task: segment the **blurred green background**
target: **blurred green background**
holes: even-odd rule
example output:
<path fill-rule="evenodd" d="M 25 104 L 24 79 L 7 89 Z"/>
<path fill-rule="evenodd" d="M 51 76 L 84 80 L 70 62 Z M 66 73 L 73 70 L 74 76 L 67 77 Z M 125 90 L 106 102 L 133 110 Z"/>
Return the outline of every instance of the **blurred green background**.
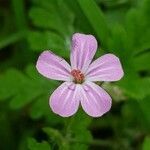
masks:
<path fill-rule="evenodd" d="M 150 150 L 150 0 L 0 0 L 0 150 Z M 121 81 L 113 83 L 104 83 L 103 86 L 113 98 L 113 106 L 109 113 L 100 118 L 95 119 L 88 116 L 80 109 L 74 117 L 66 118 L 59 117 L 52 112 L 48 104 L 49 97 L 56 87 L 60 85 L 60 82 L 49 80 L 38 74 L 35 68 L 35 64 L 40 53 L 45 49 L 49 49 L 69 61 L 69 56 L 71 37 L 74 32 L 79 32 L 87 34 L 93 34 L 98 39 L 99 47 L 95 58 L 107 53 L 113 53 L 119 57 L 123 65 L 125 76 Z"/>

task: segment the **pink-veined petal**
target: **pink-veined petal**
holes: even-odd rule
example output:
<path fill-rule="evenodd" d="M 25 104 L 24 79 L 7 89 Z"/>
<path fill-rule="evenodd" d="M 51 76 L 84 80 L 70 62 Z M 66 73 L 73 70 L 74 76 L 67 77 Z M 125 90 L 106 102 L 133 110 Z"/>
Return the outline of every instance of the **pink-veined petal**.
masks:
<path fill-rule="evenodd" d="M 88 35 L 77 33 L 75 33 L 72 38 L 72 44 L 71 59 L 71 63 L 72 69 L 78 69 L 82 71 L 83 73 L 87 69 L 93 58 L 97 49 L 97 42 L 94 36 L 92 35 Z"/>
<path fill-rule="evenodd" d="M 94 83 L 90 82 L 87 82 L 83 84 L 80 91 L 81 91 L 81 103 L 82 107 L 86 113 L 90 116 L 95 117 L 99 117 L 101 116 L 110 110 L 111 106 L 112 103 L 111 98 L 107 92 L 100 87 Z"/>
<path fill-rule="evenodd" d="M 66 117 L 72 116 L 78 109 L 79 105 L 79 98 L 78 85 L 75 84 L 71 82 L 65 82 L 57 88 L 53 93 L 50 98 L 49 102 L 50 106 L 51 107 L 53 112 L 61 116 Z"/>
<path fill-rule="evenodd" d="M 62 58 L 56 55 L 50 51 L 45 51 L 43 52 L 42 52 L 37 61 L 36 67 L 39 73 L 48 78 L 56 80 L 69 81 L 70 81 L 71 77 L 70 79 L 71 66 Z"/>
<path fill-rule="evenodd" d="M 104 55 L 94 61 L 89 67 L 86 73 L 86 77 L 88 81 L 115 81 L 119 80 L 123 77 L 124 73 L 120 62 L 119 58 L 112 54 L 108 54 Z"/>

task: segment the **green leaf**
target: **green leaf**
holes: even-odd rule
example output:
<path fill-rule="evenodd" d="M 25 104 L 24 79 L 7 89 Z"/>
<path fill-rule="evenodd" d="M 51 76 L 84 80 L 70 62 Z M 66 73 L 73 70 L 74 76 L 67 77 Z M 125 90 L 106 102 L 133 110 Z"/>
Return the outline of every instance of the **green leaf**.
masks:
<path fill-rule="evenodd" d="M 1 84 L 0 93 L 0 100 L 3 100 L 11 97 L 12 96 L 16 95 L 14 94 L 18 92 L 18 90 L 26 79 L 22 74 L 22 73 L 18 71 L 13 69 L 10 69 L 3 74 L 1 74 L 0 79 L 0 86 Z M 20 82 L 17 82 L 18 81 Z"/>
<path fill-rule="evenodd" d="M 131 126 L 137 124 L 137 122 L 139 123 L 144 122 L 143 115 L 141 112 L 141 110 L 139 104 L 137 100 L 135 100 L 131 99 L 127 101 L 123 106 L 121 111 L 122 111 L 123 118 L 122 121 L 123 119 L 123 124 L 126 126 Z"/>
<path fill-rule="evenodd" d="M 0 125 L 1 123 L 0 134 L 1 140 L 0 149 L 9 149 L 7 150 L 12 149 L 14 149 L 15 145 L 15 140 L 16 142 L 15 135 L 13 134 L 12 127 L 12 123 L 9 118 L 10 118 L 10 114 L 7 113 L 8 111 L 5 105 L 5 108 L 4 105 L 1 104 L 0 109 Z"/>
<path fill-rule="evenodd" d="M 109 36 L 109 32 L 108 27 L 106 22 L 105 17 L 103 14 L 103 13 L 96 3 L 95 1 L 91 0 L 78 0 L 78 2 L 83 12 L 89 21 L 91 25 L 95 31 L 98 37 L 102 44 L 102 46 L 106 46 L 107 44 L 107 43 Z"/>
<path fill-rule="evenodd" d="M 150 148 L 150 137 L 148 135 L 144 140 L 142 148 L 142 150 L 149 150 Z"/>
<path fill-rule="evenodd" d="M 42 76 L 38 74 L 37 73 L 34 66 L 30 65 L 29 65 L 26 70 L 28 77 L 35 81 L 38 85 L 39 87 L 34 88 L 37 90 L 39 88 L 41 90 L 42 94 L 36 98 L 30 107 L 29 112 L 31 118 L 34 119 L 38 119 L 44 116 L 49 122 L 49 123 L 54 124 L 58 123 L 60 118 L 56 117 L 50 110 L 49 103 L 48 105 L 49 98 L 51 94 L 59 85 L 57 81 L 55 81 L 51 80 L 50 82 Z"/>
<path fill-rule="evenodd" d="M 1 100 L 5 100 L 9 98 L 11 99 L 10 103 L 10 107 L 13 109 L 18 109 L 22 108 L 42 96 L 46 96 L 51 92 L 49 91 L 53 91 L 53 88 L 56 87 L 57 83 L 58 82 L 49 82 L 48 79 L 43 78 L 45 77 L 40 77 L 40 76 L 37 72 L 34 66 L 30 65 L 32 66 L 28 66 L 26 72 L 28 75 L 23 74 L 23 73 L 15 69 L 12 69 L 7 71 L 3 74 L 0 77 L 0 85 L 2 85 L 2 88 L 0 88 L 0 98 Z M 45 103 L 47 104 L 46 100 Z M 44 108 L 40 109 L 43 110 L 43 109 Z"/>
<path fill-rule="evenodd" d="M 52 128 L 46 127 L 42 129 L 44 130 L 44 132 L 48 135 L 50 139 L 52 139 L 54 143 L 58 145 L 59 149 L 60 150 L 69 150 L 69 144 L 66 138 L 62 136 L 62 134 L 57 130 Z"/>
<path fill-rule="evenodd" d="M 68 134 L 71 134 L 71 139 L 72 137 L 74 141 L 72 145 L 71 144 L 71 149 L 74 150 L 78 149 L 79 150 L 87 150 L 88 148 L 87 142 L 88 143 L 92 140 L 92 136 L 89 130 L 88 129 L 89 126 L 91 122 L 91 118 L 85 114 L 82 110 L 79 110 L 77 114 L 76 114 L 73 119 L 72 117 L 70 121 L 68 119 L 69 124 L 68 129 Z"/>
<path fill-rule="evenodd" d="M 150 5 L 149 0 L 144 0 L 143 2 L 142 0 L 142 5 L 141 5 L 136 9 L 132 9 L 127 13 L 126 22 L 126 26 L 128 34 L 129 41 L 131 41 L 134 53 L 137 54 L 142 51 L 150 48 L 150 40 L 149 42 L 150 34 L 150 28 L 149 30 L 150 23 L 149 19 Z"/>
<path fill-rule="evenodd" d="M 22 32 L 14 33 L 11 35 L 4 37 L 1 38 L 0 36 L 0 50 L 1 50 L 5 47 L 9 45 L 17 42 L 21 40 L 25 37 L 26 34 L 25 31 L 20 31 Z"/>
<path fill-rule="evenodd" d="M 76 29 L 76 33 L 78 30 L 78 32 L 85 33 L 93 33 L 93 29 L 89 22 L 87 18 L 84 14 L 81 8 L 80 7 L 79 3 L 77 2 L 79 1 L 73 1 L 67 0 L 65 1 L 66 3 L 69 7 L 74 13 L 76 18 L 74 22 L 74 28 Z"/>
<path fill-rule="evenodd" d="M 147 70 L 148 71 L 150 67 L 150 52 L 146 52 L 148 53 L 141 54 L 135 57 L 134 60 L 134 65 L 136 70 L 138 71 L 142 71 Z"/>
<path fill-rule="evenodd" d="M 48 142 L 44 141 L 40 143 L 38 143 L 35 139 L 31 138 L 29 138 L 28 141 L 28 149 L 31 150 L 51 150 L 50 145 L 49 146 Z"/>
<path fill-rule="evenodd" d="M 77 114 L 73 117 L 70 123 L 70 126 L 71 130 L 75 130 L 74 131 L 78 130 L 87 129 L 87 128 L 90 124 L 92 120 L 91 117 L 89 117 L 86 113 L 85 115 L 85 111 L 84 113 L 82 109 L 81 109 L 79 110 L 78 110 Z"/>
<path fill-rule="evenodd" d="M 35 1 L 35 3 L 36 5 L 31 8 L 29 15 L 33 22 L 35 26 L 36 26 L 53 30 L 55 30 L 62 35 L 65 36 L 68 34 L 72 33 L 73 30 L 72 25 L 74 19 L 73 15 L 74 16 L 72 12 L 62 0 L 55 0 L 47 1 L 49 0 L 41 1 L 37 0 L 39 1 Z"/>
<path fill-rule="evenodd" d="M 36 102 L 32 104 L 30 111 L 30 117 L 34 119 L 38 119 L 45 115 L 46 116 L 51 117 L 50 114 L 50 109 L 48 103 L 49 95 L 48 97 L 46 93 L 46 96 L 42 96 L 36 99 Z"/>
<path fill-rule="evenodd" d="M 63 140 L 64 139 L 60 132 L 57 130 L 49 127 L 45 127 L 44 129 L 43 127 L 43 130 L 49 137 L 50 138 L 55 141 L 59 143 L 57 144 L 61 144 L 61 143 Z"/>
<path fill-rule="evenodd" d="M 62 133 L 55 129 L 49 127 L 47 128 L 43 128 L 44 131 L 49 137 L 51 139 L 58 145 L 60 150 L 70 150 L 68 149 L 77 150 L 75 149 L 83 150 L 87 150 L 88 146 L 87 142 L 88 143 L 92 140 L 92 136 L 89 130 L 87 129 L 89 125 L 91 122 L 91 118 L 84 113 L 85 112 L 79 111 L 78 111 L 77 115 L 74 116 L 70 118 L 66 118 L 64 121 L 65 125 L 64 130 Z"/>
<path fill-rule="evenodd" d="M 74 19 L 74 14 L 70 8 L 67 3 L 62 0 L 46 0 L 42 1 L 38 0 L 32 0 L 35 6 L 43 8 L 48 12 L 53 13 L 53 15 L 57 16 L 59 18 L 56 18 L 61 20 L 62 21 L 63 19 L 63 22 L 61 22 L 68 25 L 73 23 Z"/>
<path fill-rule="evenodd" d="M 120 57 L 121 61 L 123 61 L 124 64 L 127 64 L 128 62 L 127 60 L 126 62 L 126 57 L 128 57 L 128 61 L 130 59 L 132 51 L 131 53 L 130 42 L 128 39 L 127 33 L 125 29 L 122 25 L 117 24 L 112 28 L 111 33 L 111 38 L 109 40 L 108 45 L 110 52 L 114 53 Z M 130 55 L 129 53 L 130 51 Z"/>
<path fill-rule="evenodd" d="M 56 49 L 60 50 L 61 49 L 65 49 L 65 39 L 64 39 L 59 35 L 56 33 L 48 31 L 44 32 L 35 31 L 31 32 L 30 32 L 28 37 L 31 48 L 32 49 L 36 51 L 43 51 L 43 49 Z M 41 38 L 42 37 L 44 38 Z M 40 42 L 37 42 L 38 41 Z"/>
<path fill-rule="evenodd" d="M 27 27 L 27 23 L 25 9 L 25 1 L 23 0 L 11 0 L 12 2 L 12 7 L 14 15 L 14 22 L 16 23 L 16 27 L 19 28 L 17 29 L 21 31 L 26 29 Z"/>
<path fill-rule="evenodd" d="M 150 86 L 150 78 L 146 77 L 148 78 L 141 78 L 136 75 L 137 74 L 131 74 L 133 75 L 126 74 L 123 79 L 119 82 L 119 84 L 123 90 L 126 95 L 134 99 L 141 100 L 147 96 L 149 95 L 150 88 L 149 84 Z"/>
<path fill-rule="evenodd" d="M 48 49 L 49 47 L 47 45 L 47 41 L 48 39 L 43 32 L 35 31 L 30 31 L 28 35 L 28 40 L 30 47 L 33 51 L 43 51 L 44 49 Z"/>
<path fill-rule="evenodd" d="M 92 136 L 90 132 L 91 131 L 85 130 L 78 130 L 76 131 L 75 129 L 74 134 L 75 139 L 77 139 L 77 141 L 74 141 L 74 142 L 71 147 L 72 149 L 73 150 L 78 150 L 76 149 L 81 150 L 87 150 L 89 146 L 87 143 L 89 142 L 89 144 L 92 139 Z"/>
<path fill-rule="evenodd" d="M 33 5 L 30 10 L 29 12 L 29 16 L 30 16 L 32 22 L 36 28 L 37 30 L 37 27 L 43 30 L 37 31 L 29 32 L 28 39 L 29 44 L 32 50 L 37 51 L 42 51 L 46 49 L 54 50 L 55 53 L 67 58 L 69 57 L 69 53 L 71 42 L 70 38 L 74 30 L 73 24 L 74 20 L 74 15 L 72 11 L 64 1 L 60 0 L 50 0 L 38 1 L 40 0 L 35 1 L 33 0 Z M 67 50 L 69 51 L 67 53 L 66 49 Z"/>
<path fill-rule="evenodd" d="M 30 16 L 34 24 L 35 25 L 39 27 L 47 28 L 52 29 L 54 29 L 60 32 L 61 33 L 62 31 L 62 27 L 61 29 L 62 23 L 63 22 L 60 22 L 59 18 L 52 13 L 44 9 L 45 8 L 32 7 L 30 11 Z M 63 32 L 65 32 L 64 30 Z"/>
<path fill-rule="evenodd" d="M 149 109 L 150 103 L 150 95 L 148 95 L 148 96 L 143 99 L 144 100 L 139 101 L 139 104 L 144 116 L 146 121 L 145 120 L 145 125 L 147 123 L 149 130 L 150 128 L 149 129 L 150 125 L 150 113 Z"/>
<path fill-rule="evenodd" d="M 149 101 L 150 96 L 147 96 L 147 97 L 139 101 L 132 99 L 131 99 L 124 104 L 122 109 L 123 119 L 123 124 L 126 126 L 131 126 L 135 128 L 135 132 L 137 132 L 136 128 L 137 129 L 140 126 L 144 131 L 145 132 L 149 132 L 150 130 L 150 119 L 149 115 L 150 113 L 148 112 L 150 104 Z"/>
<path fill-rule="evenodd" d="M 69 51 L 66 51 L 67 48 L 67 50 L 69 49 L 69 45 L 67 41 L 61 36 L 54 32 L 48 31 L 41 32 L 39 31 L 33 31 L 29 32 L 28 36 L 28 40 L 30 47 L 33 51 L 37 51 L 42 52 L 44 50 L 49 49 L 57 54 L 61 55 L 63 57 L 69 57 Z"/>

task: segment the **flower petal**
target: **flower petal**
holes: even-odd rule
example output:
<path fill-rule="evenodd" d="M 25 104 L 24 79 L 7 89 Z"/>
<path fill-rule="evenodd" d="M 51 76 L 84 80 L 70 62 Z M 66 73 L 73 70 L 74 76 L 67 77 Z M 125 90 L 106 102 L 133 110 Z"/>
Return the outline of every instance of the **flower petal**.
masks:
<path fill-rule="evenodd" d="M 82 71 L 83 72 L 87 69 L 93 58 L 97 49 L 97 42 L 94 36 L 92 35 L 88 35 L 77 33 L 75 33 L 72 38 L 72 43 L 71 60 L 71 65 L 73 69 L 78 69 Z"/>
<path fill-rule="evenodd" d="M 81 104 L 85 112 L 89 115 L 93 117 L 99 117 L 101 116 L 110 110 L 111 106 L 111 98 L 107 92 L 100 87 L 94 83 L 90 82 L 86 82 L 82 87 L 80 91 L 81 91 Z"/>
<path fill-rule="evenodd" d="M 66 117 L 71 116 L 75 113 L 76 113 L 77 110 L 79 106 L 79 97 L 78 86 L 71 82 L 65 82 L 57 88 L 53 93 L 50 98 L 49 105 L 50 103 L 50 107 L 51 107 L 53 112 L 61 116 Z"/>
<path fill-rule="evenodd" d="M 88 80 L 89 81 L 115 81 L 119 80 L 123 77 L 124 73 L 120 62 L 119 58 L 112 54 L 107 54 L 105 55 L 104 55 L 99 58 L 92 63 L 89 67 L 89 68 L 86 73 L 86 77 Z"/>
<path fill-rule="evenodd" d="M 39 57 L 37 61 L 36 67 L 39 73 L 48 78 L 56 80 L 69 81 L 70 81 L 71 78 L 70 77 L 71 68 L 69 64 L 62 58 L 57 56 L 53 53 L 49 51 L 44 51 Z"/>

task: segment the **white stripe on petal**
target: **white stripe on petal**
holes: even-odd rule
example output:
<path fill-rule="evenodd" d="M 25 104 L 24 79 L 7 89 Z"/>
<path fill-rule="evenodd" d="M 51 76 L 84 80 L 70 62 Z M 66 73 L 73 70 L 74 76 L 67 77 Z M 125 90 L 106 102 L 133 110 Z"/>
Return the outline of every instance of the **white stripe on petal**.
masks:
<path fill-rule="evenodd" d="M 82 71 L 84 73 L 86 69 L 87 69 L 93 58 L 97 49 L 97 42 L 94 36 L 90 35 L 80 34 L 81 33 L 77 33 L 73 35 L 72 40 L 72 45 L 71 56 L 70 60 L 71 58 L 71 63 L 72 69 L 78 69 Z"/>
<path fill-rule="evenodd" d="M 53 112 L 61 116 L 66 117 L 72 116 L 78 109 L 79 105 L 79 90 L 78 85 L 75 84 L 71 82 L 65 82 L 59 86 L 53 93 L 50 98 L 49 102 L 50 106 L 51 107 Z"/>
<path fill-rule="evenodd" d="M 57 56 L 51 52 L 49 51 L 44 51 L 39 57 L 37 61 L 36 67 L 39 73 L 48 78 L 56 80 L 69 81 L 71 80 L 71 76 L 70 74 L 71 70 L 71 66 L 62 58 Z"/>
<path fill-rule="evenodd" d="M 86 73 L 86 79 L 89 81 L 115 81 L 119 80 L 123 77 L 124 73 L 120 62 L 119 58 L 112 54 L 108 54 L 104 55 L 94 61 L 89 67 Z"/>
<path fill-rule="evenodd" d="M 87 82 L 83 84 L 81 90 L 80 89 L 81 93 L 81 103 L 82 107 L 87 114 L 93 117 L 99 117 L 101 116 L 110 110 L 111 106 L 111 98 L 107 92 L 100 87 L 94 83 L 90 82 Z"/>

